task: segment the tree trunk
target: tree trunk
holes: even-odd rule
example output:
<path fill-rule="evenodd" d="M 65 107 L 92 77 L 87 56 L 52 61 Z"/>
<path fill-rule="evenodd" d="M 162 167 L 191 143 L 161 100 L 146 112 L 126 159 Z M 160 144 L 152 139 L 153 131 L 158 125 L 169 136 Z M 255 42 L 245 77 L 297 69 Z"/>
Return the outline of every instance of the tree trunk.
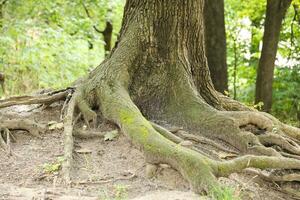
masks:
<path fill-rule="evenodd" d="M 206 54 L 209 68 L 211 76 L 215 89 L 220 92 L 224 94 L 224 91 L 228 91 L 228 77 L 226 59 L 226 35 L 225 31 L 224 8 L 224 0 L 205 0 L 204 12 L 205 34 L 205 40 Z"/>
<path fill-rule="evenodd" d="M 93 29 L 97 32 L 103 35 L 103 39 L 105 44 L 104 45 L 104 50 L 105 56 L 106 58 L 109 54 L 111 50 L 111 44 L 113 29 L 113 25 L 110 19 L 107 17 L 107 18 L 105 22 L 105 29 L 102 31 L 98 29 L 96 25 L 93 25 Z M 84 9 L 87 16 L 91 19 L 92 19 L 92 17 L 86 5 L 82 2 L 82 5 Z M 93 44 L 92 43 L 88 41 L 89 43 L 89 49 L 91 49 L 93 48 Z M 113 11 L 109 8 L 108 11 L 107 15 L 108 17 L 109 15 L 109 13 Z"/>
<path fill-rule="evenodd" d="M 105 119 L 116 124 L 127 137 L 139 148 L 144 152 L 146 161 L 150 166 L 165 163 L 178 170 L 189 183 L 195 192 L 216 192 L 220 190 L 217 180 L 217 176 L 226 176 L 234 172 L 240 172 L 243 168 L 252 167 L 263 169 L 271 168 L 280 169 L 300 169 L 300 130 L 296 128 L 285 125 L 270 115 L 249 110 L 247 107 L 215 91 L 210 76 L 205 54 L 204 39 L 204 27 L 203 12 L 204 0 L 175 0 L 171 1 L 145 0 L 127 0 L 124 11 L 123 21 L 118 42 L 107 58 L 84 79 L 68 89 L 35 96 L 12 97 L 6 100 L 0 100 L 0 108 L 15 105 L 35 103 L 51 104 L 55 100 L 65 99 L 69 104 L 64 124 L 65 144 L 63 171 L 66 182 L 70 181 L 70 171 L 72 163 L 73 137 L 72 130 L 74 107 L 78 108 L 88 126 L 96 126 L 97 115 L 96 110 Z M 233 152 L 237 154 L 255 154 L 268 156 L 256 156 L 250 155 L 223 161 L 221 156 L 212 156 L 213 152 L 203 146 L 203 141 L 224 152 L 224 147 L 206 137 L 220 141 L 228 148 L 224 153 Z M 175 131 L 177 135 L 148 119 L 182 127 L 191 133 Z M 19 129 L 23 121 L 19 123 L 0 123 L 0 130 Z M 186 137 L 194 141 L 198 141 L 198 145 L 186 146 Z M 0 134 L 0 145 L 7 147 L 3 138 Z M 225 109 L 244 110 L 249 111 L 224 111 Z M 292 176 L 292 180 L 299 180 L 299 176 Z M 253 130 L 246 129 L 248 125 L 254 126 Z M 35 123 L 29 127 L 37 127 Z M 268 146 L 280 147 L 275 149 Z"/>
<path fill-rule="evenodd" d="M 4 0 L 0 2 L 0 32 L 2 32 L 4 16 L 3 17 L 3 12 L 4 6 L 7 1 L 8 0 Z M 0 70 L 0 84 L 3 95 L 5 95 L 5 77 L 4 72 L 3 74 Z"/>
<path fill-rule="evenodd" d="M 144 151 L 147 162 L 151 164 L 166 163 L 179 171 L 190 183 L 194 190 L 198 192 L 210 190 L 218 185 L 215 176 L 224 175 L 232 171 L 232 167 L 237 165 L 237 170 L 250 166 L 265 168 L 270 166 L 273 160 L 278 168 L 289 167 L 296 165 L 300 169 L 300 162 L 291 161 L 289 165 L 284 165 L 275 158 L 265 158 L 247 157 L 234 161 L 219 163 L 207 157 L 200 153 L 176 144 L 177 139 L 170 132 L 153 125 L 146 119 L 162 120 L 170 124 L 176 124 L 200 135 L 220 139 L 243 153 L 259 154 L 279 156 L 278 152 L 271 148 L 264 147 L 260 140 L 267 144 L 268 139 L 260 138 L 254 134 L 240 129 L 248 124 L 253 124 L 262 129 L 271 132 L 274 127 L 285 130 L 287 134 L 296 138 L 300 136 L 298 129 L 287 127 L 271 116 L 249 111 L 241 112 L 225 112 L 220 110 L 229 109 L 248 109 L 240 104 L 221 95 L 213 87 L 205 54 L 204 37 L 204 25 L 203 14 L 204 0 L 184 1 L 180 0 L 168 1 L 146 0 L 127 0 L 124 11 L 123 21 L 118 42 L 104 62 L 91 72 L 87 78 L 80 84 L 75 94 L 76 103 L 86 122 L 91 121 L 95 127 L 97 115 L 92 108 L 98 107 L 103 117 L 117 124 L 120 128 L 136 145 Z M 275 136 L 271 135 L 271 140 Z"/>
<path fill-rule="evenodd" d="M 263 110 L 269 112 L 271 111 L 272 103 L 272 88 L 275 62 L 278 45 L 282 21 L 284 18 L 286 12 L 291 3 L 291 0 L 267 0 L 267 7 L 265 23 L 265 29 L 263 39 L 263 46 L 258 68 L 257 72 L 256 89 L 256 96 L 255 103 L 264 102 Z"/>
<path fill-rule="evenodd" d="M 103 36 L 105 44 L 104 47 L 105 52 L 105 56 L 106 58 L 109 54 L 111 50 L 111 47 L 113 27 L 112 22 L 111 24 L 110 20 L 106 20 L 106 25 L 104 31 L 102 31 Z"/>

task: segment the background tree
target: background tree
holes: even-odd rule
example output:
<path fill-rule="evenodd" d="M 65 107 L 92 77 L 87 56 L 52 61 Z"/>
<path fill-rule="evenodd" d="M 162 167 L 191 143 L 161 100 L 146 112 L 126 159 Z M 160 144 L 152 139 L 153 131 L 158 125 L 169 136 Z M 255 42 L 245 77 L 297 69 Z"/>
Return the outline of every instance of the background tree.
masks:
<path fill-rule="evenodd" d="M 267 1 L 253 0 L 240 1 L 234 0 L 226 0 L 225 5 L 225 10 L 227 37 L 227 57 L 229 76 L 229 93 L 233 95 L 235 90 L 237 100 L 244 102 L 249 105 L 259 108 L 260 104 L 255 104 L 255 81 L 257 74 L 256 72 L 261 51 L 263 36 L 263 27 L 266 9 L 266 5 Z M 280 35 L 280 40 L 278 46 L 276 65 L 277 66 L 274 70 L 273 97 L 272 113 L 282 120 L 298 125 L 297 114 L 297 110 L 294 106 L 298 104 L 300 98 L 298 90 L 300 83 L 298 79 L 299 75 L 295 76 L 299 71 L 300 62 L 299 61 L 299 49 L 300 27 L 297 18 L 297 13 L 291 5 L 286 14 L 285 19 L 282 24 L 282 29 Z M 292 5 L 299 5 L 299 0 L 293 0 Z M 235 42 L 238 48 L 234 48 L 234 40 Z M 235 63 L 237 63 L 237 70 L 235 71 Z M 236 54 L 238 62 L 234 60 Z"/>
<path fill-rule="evenodd" d="M 205 34 L 205 47 L 208 64 L 214 86 L 216 90 L 223 93 L 228 90 L 228 76 L 226 58 L 226 35 L 225 30 L 224 7 L 224 0 L 205 0 L 204 12 Z"/>
<path fill-rule="evenodd" d="M 291 0 L 267 0 L 267 7 L 265 23 L 263 42 L 263 45 L 260 59 L 257 73 L 256 88 L 256 92 L 255 101 L 256 103 L 263 102 L 263 110 L 269 112 L 271 111 L 272 103 L 272 95 L 274 71 L 275 62 L 279 39 L 282 21 L 283 20 L 287 10 L 291 4 Z"/>

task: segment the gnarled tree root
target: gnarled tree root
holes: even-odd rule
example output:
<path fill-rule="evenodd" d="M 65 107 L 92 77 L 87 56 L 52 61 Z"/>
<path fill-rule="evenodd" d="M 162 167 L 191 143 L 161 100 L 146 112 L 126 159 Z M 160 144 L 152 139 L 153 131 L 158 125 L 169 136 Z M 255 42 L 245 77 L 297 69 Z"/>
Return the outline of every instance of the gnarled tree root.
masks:
<path fill-rule="evenodd" d="M 246 168 L 252 167 L 262 169 L 300 169 L 300 160 L 296 159 L 283 157 L 275 153 L 276 156 L 244 156 L 228 161 L 218 161 L 211 159 L 203 153 L 193 148 L 188 148 L 181 144 L 186 139 L 192 140 L 199 143 L 203 142 L 221 150 L 226 150 L 216 143 L 203 140 L 199 137 L 192 137 L 192 135 L 187 133 L 176 135 L 162 127 L 145 119 L 137 107 L 132 101 L 126 89 L 120 84 L 115 83 L 108 85 L 104 84 L 98 89 L 96 89 L 95 96 L 101 104 L 101 110 L 104 117 L 116 123 L 125 134 L 140 148 L 144 151 L 147 162 L 153 165 L 164 163 L 168 164 L 180 172 L 189 182 L 194 191 L 199 192 L 208 191 L 219 186 L 216 177 L 221 176 L 227 176 L 231 173 L 235 172 L 239 172 Z M 256 137 L 255 143 L 267 144 L 270 140 L 273 144 L 278 146 L 292 154 L 299 154 L 298 148 L 297 137 L 291 137 L 292 133 L 286 138 L 281 133 L 275 136 L 274 129 L 274 124 L 278 126 L 279 130 L 292 132 L 298 134 L 298 130 L 286 126 L 268 116 L 262 115 L 257 112 L 223 112 L 233 118 L 238 127 L 248 124 L 254 124 L 261 129 L 266 130 L 267 134 L 258 135 L 248 132 L 243 132 L 247 136 Z M 73 141 L 73 123 L 74 109 L 77 106 L 82 114 L 86 123 L 92 122 L 95 125 L 97 115 L 91 108 L 91 106 L 79 89 L 68 102 L 68 107 L 64 121 L 64 133 L 65 141 L 64 150 L 63 175 L 66 183 L 71 183 L 71 178 L 70 173 L 72 165 L 72 155 L 74 146 Z M 1 128 L 18 129 L 22 129 L 29 130 L 32 134 L 37 135 L 43 129 L 39 125 L 25 120 L 21 121 L 13 121 L 11 120 L 1 124 Z M 294 180 L 297 176 L 293 174 L 280 179 L 281 180 Z M 26 101 L 24 103 L 36 102 L 43 103 L 46 101 Z M 261 146 L 261 151 L 264 155 L 266 149 Z M 4 105 L 18 105 L 15 103 L 7 103 Z"/>
<path fill-rule="evenodd" d="M 144 151 L 147 162 L 153 165 L 161 163 L 166 163 L 179 171 L 189 182 L 194 191 L 199 192 L 210 190 L 219 185 L 215 177 L 222 176 L 227 176 L 231 173 L 240 171 L 246 168 L 253 167 L 261 169 L 267 169 L 271 168 L 280 169 L 300 169 L 300 161 L 292 158 L 259 156 L 245 156 L 228 161 L 222 162 L 213 160 L 199 153 L 178 144 L 182 139 L 175 136 L 161 127 L 146 120 L 132 101 L 127 92 L 121 85 L 116 85 L 113 89 L 109 88 L 112 86 L 103 86 L 103 89 L 96 92 L 98 98 L 101 103 L 102 111 L 103 115 L 108 119 L 116 123 L 121 129 L 133 142 L 135 144 Z"/>
<path fill-rule="evenodd" d="M 13 150 L 12 152 L 10 144 L 12 140 L 12 142 L 16 142 L 16 140 L 14 136 L 11 132 L 13 130 L 22 130 L 27 131 L 27 132 L 35 137 L 40 137 L 40 133 L 43 133 L 46 127 L 42 125 L 35 122 L 31 120 L 25 119 L 7 119 L 5 120 L 1 120 L 0 129 L 0 148 L 4 149 L 7 153 L 9 155 L 14 155 Z"/>
<path fill-rule="evenodd" d="M 65 115 L 64 122 L 64 160 L 62 166 L 62 172 L 64 180 L 66 184 L 70 184 L 71 182 L 71 178 L 70 174 L 72 166 L 73 158 L 74 141 L 73 138 L 73 121 L 74 111 L 76 103 L 75 99 L 76 97 L 76 95 L 74 95 L 70 100 L 67 110 L 66 117 Z"/>
<path fill-rule="evenodd" d="M 1 120 L 0 129 L 4 129 L 6 128 L 10 130 L 23 130 L 27 131 L 32 135 L 36 137 L 40 137 L 40 133 L 43 133 L 45 130 L 45 126 L 28 119 L 10 119 L 6 120 Z"/>
<path fill-rule="evenodd" d="M 51 92 L 44 94 L 37 95 L 33 96 L 22 96 L 7 98 L 9 99 L 0 100 L 0 108 L 2 108 L 17 105 L 22 105 L 41 104 L 48 104 L 48 105 L 60 100 L 64 100 L 67 96 L 69 94 L 70 90 L 73 90 L 73 88 L 67 88 L 67 89 Z"/>
<path fill-rule="evenodd" d="M 297 139 L 300 134 L 300 129 L 294 128 L 295 127 L 290 127 L 280 122 L 275 118 L 265 113 L 260 112 L 244 111 L 238 111 L 234 112 L 223 112 L 232 117 L 233 117 L 237 126 L 242 127 L 248 125 L 254 125 L 259 130 L 252 133 L 248 132 L 253 142 L 252 146 L 258 147 L 261 149 L 263 154 L 268 155 L 278 155 L 276 156 L 285 155 L 290 155 L 287 157 L 291 157 L 298 158 L 300 155 L 300 141 Z M 266 147 L 273 147 L 279 152 L 277 153 L 269 148 L 263 148 Z"/>

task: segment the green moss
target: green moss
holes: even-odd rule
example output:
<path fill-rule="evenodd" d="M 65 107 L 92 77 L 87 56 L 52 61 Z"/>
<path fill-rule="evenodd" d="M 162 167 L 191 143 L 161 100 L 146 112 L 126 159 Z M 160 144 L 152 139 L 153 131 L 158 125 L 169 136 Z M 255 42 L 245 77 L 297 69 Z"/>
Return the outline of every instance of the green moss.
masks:
<path fill-rule="evenodd" d="M 133 116 L 132 112 L 127 111 L 127 110 L 124 109 L 120 111 L 120 118 L 122 122 L 122 123 L 127 124 L 132 124 L 134 120 L 134 116 Z"/>

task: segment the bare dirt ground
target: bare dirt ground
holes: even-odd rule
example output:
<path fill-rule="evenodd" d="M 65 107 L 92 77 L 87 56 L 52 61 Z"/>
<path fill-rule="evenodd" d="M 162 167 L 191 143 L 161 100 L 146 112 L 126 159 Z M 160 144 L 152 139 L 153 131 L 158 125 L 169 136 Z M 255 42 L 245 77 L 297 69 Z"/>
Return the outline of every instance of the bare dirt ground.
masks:
<path fill-rule="evenodd" d="M 183 200 L 204 199 L 208 198 L 198 196 L 189 191 L 189 186 L 187 182 L 183 180 L 179 173 L 165 165 L 162 165 L 154 178 L 148 179 L 145 172 L 146 167 L 143 154 L 131 144 L 129 140 L 121 133 L 111 141 L 106 141 L 102 138 L 80 139 L 75 139 L 74 168 L 72 172 L 73 183 L 71 187 L 66 187 L 62 182 L 60 176 L 60 161 L 63 154 L 63 131 L 59 126 L 51 130 L 47 129 L 40 138 L 34 137 L 23 131 L 15 131 L 13 133 L 17 141 L 11 145 L 15 156 L 8 156 L 4 151 L 0 151 L 0 200 L 5 199 L 13 200 L 42 199 L 62 199 L 66 200 L 73 199 L 100 199 L 115 199 L 156 200 L 160 199 L 164 200 L 171 199 Z M 244 174 L 233 174 L 228 178 L 221 178 L 220 181 L 226 185 L 232 187 L 237 195 L 242 199 L 264 200 L 271 199 L 273 200 L 294 199 L 293 197 L 282 192 L 276 184 L 265 182 L 254 175 Z M 60 115 L 61 105 L 56 104 L 42 111 L 41 108 L 31 110 L 37 106 L 16 106 L 0 110 L 0 116 L 17 116 L 35 120 L 40 123 L 45 124 L 47 128 L 50 121 L 55 121 L 60 124 Z M 101 122 L 96 131 L 102 132 L 117 129 L 107 122 Z M 82 128 L 81 124 L 75 128 Z"/>

